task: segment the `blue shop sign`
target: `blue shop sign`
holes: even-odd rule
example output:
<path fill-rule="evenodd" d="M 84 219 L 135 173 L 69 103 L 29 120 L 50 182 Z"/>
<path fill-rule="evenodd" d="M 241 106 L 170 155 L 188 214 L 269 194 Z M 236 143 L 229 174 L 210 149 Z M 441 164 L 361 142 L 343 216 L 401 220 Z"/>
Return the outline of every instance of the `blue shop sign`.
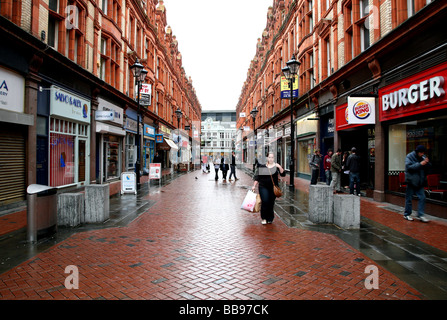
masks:
<path fill-rule="evenodd" d="M 153 137 L 154 139 L 155 135 L 155 128 L 146 124 L 144 124 L 144 136 Z"/>

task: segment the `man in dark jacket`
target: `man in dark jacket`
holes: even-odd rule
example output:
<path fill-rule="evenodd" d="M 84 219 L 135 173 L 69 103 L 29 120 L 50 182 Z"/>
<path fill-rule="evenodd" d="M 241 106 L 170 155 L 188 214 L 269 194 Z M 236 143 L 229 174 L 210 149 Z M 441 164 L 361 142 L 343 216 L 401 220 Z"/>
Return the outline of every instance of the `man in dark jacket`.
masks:
<path fill-rule="evenodd" d="M 350 194 L 354 194 L 354 183 L 356 186 L 356 195 L 360 196 L 360 159 L 356 152 L 357 151 L 355 147 L 354 146 L 351 150 L 351 154 L 348 158 L 346 164 L 346 169 L 349 170 L 350 186 Z"/>
<path fill-rule="evenodd" d="M 319 175 L 321 158 L 320 150 L 317 149 L 311 158 L 310 162 L 309 163 L 311 170 L 311 185 L 315 185 L 317 184 Z"/>
<path fill-rule="evenodd" d="M 425 155 L 426 148 L 420 144 L 416 149 L 416 150 L 408 154 L 405 161 L 405 176 L 407 185 L 404 218 L 409 221 L 414 220 L 410 216 L 412 213 L 412 199 L 413 195 L 417 195 L 419 199 L 418 208 L 418 219 L 423 222 L 429 222 L 424 216 L 425 212 L 425 196 L 424 185 L 426 181 L 426 171 L 431 165 L 428 158 Z"/>

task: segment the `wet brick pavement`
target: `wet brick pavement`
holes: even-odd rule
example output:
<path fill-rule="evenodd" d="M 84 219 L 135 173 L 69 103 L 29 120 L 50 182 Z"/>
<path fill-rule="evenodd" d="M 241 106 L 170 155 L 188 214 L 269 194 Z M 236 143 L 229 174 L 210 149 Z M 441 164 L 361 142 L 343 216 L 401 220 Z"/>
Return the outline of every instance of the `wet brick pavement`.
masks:
<path fill-rule="evenodd" d="M 61 232 L 63 238 L 14 267 L 0 274 L 0 299 L 74 299 L 113 300 L 117 299 L 188 300 L 327 300 L 331 299 L 392 300 L 425 300 L 427 296 L 399 278 L 377 262 L 378 258 L 364 253 L 346 233 L 337 234 L 334 228 L 326 230 L 313 229 L 302 219 L 291 228 L 281 212 L 286 204 L 284 200 L 278 200 L 279 217 L 270 225 L 261 225 L 259 215 L 240 210 L 240 205 L 252 180 L 249 176 L 238 170 L 241 179 L 236 182 L 214 182 L 213 175 L 196 172 L 183 175 L 161 188 L 151 187 L 150 192 L 139 199 L 135 212 L 125 219 L 118 219 L 106 228 L 80 228 L 69 234 Z M 364 269 L 372 264 L 379 269 L 379 289 L 365 289 L 365 280 L 369 275 Z M 79 289 L 67 289 L 65 267 L 73 265 L 79 269 Z M 111 210 L 120 203 L 136 204 L 134 194 L 111 198 Z"/>

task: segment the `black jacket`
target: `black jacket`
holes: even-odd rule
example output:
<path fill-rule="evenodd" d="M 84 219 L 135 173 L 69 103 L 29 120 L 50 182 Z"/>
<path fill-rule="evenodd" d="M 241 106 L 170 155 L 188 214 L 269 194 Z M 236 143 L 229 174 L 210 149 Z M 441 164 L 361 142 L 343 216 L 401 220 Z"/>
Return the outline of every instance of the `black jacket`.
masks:
<path fill-rule="evenodd" d="M 346 165 L 346 170 L 348 170 L 353 173 L 359 173 L 360 171 L 360 158 L 357 154 L 353 153 L 347 158 Z"/>
<path fill-rule="evenodd" d="M 408 184 L 414 187 L 423 187 L 426 182 L 426 172 L 431 166 L 430 162 L 424 166 L 419 163 L 424 159 L 419 157 L 418 156 L 415 150 L 406 156 L 405 165 L 405 177 L 407 184 Z"/>

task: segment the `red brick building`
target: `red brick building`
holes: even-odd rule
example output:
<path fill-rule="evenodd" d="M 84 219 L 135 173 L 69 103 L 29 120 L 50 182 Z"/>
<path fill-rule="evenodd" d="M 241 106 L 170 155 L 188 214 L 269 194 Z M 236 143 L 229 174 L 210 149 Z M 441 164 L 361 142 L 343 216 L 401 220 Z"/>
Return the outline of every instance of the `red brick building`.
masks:
<path fill-rule="evenodd" d="M 427 213 L 447 217 L 447 192 L 435 190 L 447 189 L 447 154 L 443 146 L 447 141 L 446 129 L 447 110 L 445 70 L 447 64 L 446 37 L 444 23 L 447 17 L 447 5 L 446 1 L 416 0 L 274 0 L 267 13 L 266 27 L 257 43 L 257 52 L 250 65 L 237 107 L 237 115 L 244 112 L 247 117 L 238 117 L 237 128 L 254 127 L 250 112 L 256 107 L 255 129 L 268 129 L 276 133 L 277 161 L 287 168 L 290 160 L 291 143 L 295 143 L 295 175 L 310 179 L 308 157 L 318 148 L 324 156 L 328 149 L 342 148 L 345 152 L 356 146 L 362 160 L 361 182 L 364 192 L 375 199 L 403 205 L 405 188 L 400 178 L 405 167 L 405 156 L 419 144 L 425 144 L 433 164 L 431 174 L 436 176 L 437 185 L 427 186 Z M 293 54 L 300 63 L 298 75 L 299 96 L 293 101 L 295 137 L 290 138 L 290 99 L 281 99 L 281 71 Z M 354 102 L 370 97 L 369 119 L 346 120 Z M 240 143 L 244 151 L 250 148 L 253 133 L 244 129 Z M 325 181 L 324 172 L 320 172 L 320 180 Z"/>
<path fill-rule="evenodd" d="M 26 197 L 26 187 L 34 182 L 66 189 L 92 183 L 112 183 L 118 181 L 122 172 L 135 170 L 137 144 L 141 146 L 142 167 L 147 166 L 152 160 L 155 150 L 160 152 L 165 166 L 170 167 L 169 150 L 173 144 L 168 144 L 178 124 L 175 111 L 181 109 L 180 132 L 185 138 L 184 145 L 191 145 L 194 141 L 192 128 L 200 128 L 201 107 L 190 79 L 184 69 L 176 38 L 167 22 L 167 11 L 162 1 L 154 0 L 137 1 L 99 0 L 6 0 L 0 2 L 0 34 L 2 41 L 0 52 L 0 81 L 2 85 L 0 95 L 0 208 L 22 204 Z M 141 107 L 142 119 L 139 131 L 137 119 L 138 106 L 136 101 L 137 91 L 131 66 L 138 60 L 148 72 L 145 81 L 150 99 Z M 164 135 L 165 142 L 159 145 L 155 140 L 155 134 Z"/>

